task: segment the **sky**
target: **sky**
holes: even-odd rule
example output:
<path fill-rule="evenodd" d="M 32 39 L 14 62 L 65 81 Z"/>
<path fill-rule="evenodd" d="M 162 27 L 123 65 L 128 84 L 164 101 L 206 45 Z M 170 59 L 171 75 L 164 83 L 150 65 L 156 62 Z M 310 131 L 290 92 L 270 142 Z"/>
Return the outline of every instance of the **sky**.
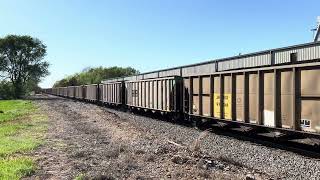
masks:
<path fill-rule="evenodd" d="M 44 78 L 40 84 L 41 87 L 51 87 L 56 81 L 80 71 L 88 67 L 95 67 L 99 66 L 108 67 L 112 66 L 131 67 L 135 68 L 141 72 L 145 72 L 205 61 L 263 50 L 310 42 L 312 41 L 312 34 L 310 30 L 316 26 L 316 19 L 319 14 L 320 0 L 240 0 L 113 0 L 0 0 L 0 38 L 9 34 L 28 35 L 40 39 L 47 47 L 47 55 L 44 59 L 50 63 L 50 75 Z"/>

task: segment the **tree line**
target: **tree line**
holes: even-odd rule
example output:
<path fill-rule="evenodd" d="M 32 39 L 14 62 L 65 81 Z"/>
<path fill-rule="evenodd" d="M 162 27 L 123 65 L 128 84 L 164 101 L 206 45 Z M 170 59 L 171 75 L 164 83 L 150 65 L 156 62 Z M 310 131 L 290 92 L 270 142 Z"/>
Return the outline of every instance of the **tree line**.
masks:
<path fill-rule="evenodd" d="M 47 46 L 39 39 L 26 35 L 8 35 L 0 39 L 0 99 L 15 99 L 22 98 L 32 91 L 40 90 L 38 84 L 45 76 L 49 75 L 48 67 L 50 63 L 45 60 Z M 113 78 L 134 75 L 140 73 L 136 69 L 129 67 L 124 68 L 115 66 L 107 68 L 102 67 L 92 68 L 86 68 L 81 72 L 67 77 L 55 82 L 54 87 L 70 86 L 99 83 L 103 80 Z"/>
<path fill-rule="evenodd" d="M 0 39 L 0 99 L 13 99 L 21 98 L 29 92 L 33 90 L 38 89 L 38 84 L 41 80 L 41 79 L 49 74 L 48 68 L 50 64 L 43 59 L 46 55 L 46 46 L 43 42 L 36 38 L 30 36 L 24 35 L 8 35 Z"/>
<path fill-rule="evenodd" d="M 55 83 L 53 87 L 58 87 L 73 86 L 89 84 L 95 84 L 99 83 L 103 80 L 120 77 L 129 76 L 139 74 L 139 71 L 133 68 L 129 67 L 124 68 L 122 67 L 117 67 L 117 66 L 105 68 L 100 66 L 101 67 L 91 68 L 85 68 L 82 72 L 78 73 L 75 74 L 62 79 L 56 82 Z"/>

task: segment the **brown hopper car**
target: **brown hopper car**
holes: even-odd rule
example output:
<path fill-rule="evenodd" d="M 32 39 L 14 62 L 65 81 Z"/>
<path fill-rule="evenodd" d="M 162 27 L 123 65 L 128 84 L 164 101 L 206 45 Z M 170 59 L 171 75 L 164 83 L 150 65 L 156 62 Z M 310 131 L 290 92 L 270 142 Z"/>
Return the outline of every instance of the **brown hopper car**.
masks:
<path fill-rule="evenodd" d="M 122 105 L 124 102 L 124 92 L 123 87 L 124 89 L 124 83 L 122 82 L 115 82 L 111 83 L 106 83 L 100 84 L 101 99 L 99 100 L 103 103 L 107 104 Z"/>
<path fill-rule="evenodd" d="M 180 96 L 182 92 L 181 90 L 182 86 L 182 77 L 165 77 L 167 78 L 147 79 L 148 80 L 129 81 L 125 82 L 125 86 L 126 96 L 125 101 L 127 106 L 136 108 L 140 108 L 149 110 L 165 112 L 182 112 L 181 107 L 181 102 Z"/>
<path fill-rule="evenodd" d="M 301 64 L 242 70 L 220 72 L 208 75 L 184 77 L 184 84 L 185 88 L 184 95 L 184 109 L 187 114 L 191 116 L 217 119 L 242 123 L 261 125 L 271 127 L 306 131 L 320 133 L 320 68 L 318 63 L 312 63 L 310 64 Z"/>
<path fill-rule="evenodd" d="M 67 92 L 64 88 L 45 89 L 44 92 L 62 96 L 73 97 L 72 90 L 76 99 L 93 101 L 111 105 L 121 105 L 128 108 L 156 112 L 165 112 L 173 114 L 178 113 L 184 115 L 184 120 L 191 121 L 207 120 L 211 123 L 221 122 L 225 123 L 251 127 L 259 127 L 275 131 L 301 133 L 320 136 L 320 42 L 310 43 L 237 56 L 185 66 L 178 67 L 122 78 L 106 81 L 101 84 L 69 87 Z"/>

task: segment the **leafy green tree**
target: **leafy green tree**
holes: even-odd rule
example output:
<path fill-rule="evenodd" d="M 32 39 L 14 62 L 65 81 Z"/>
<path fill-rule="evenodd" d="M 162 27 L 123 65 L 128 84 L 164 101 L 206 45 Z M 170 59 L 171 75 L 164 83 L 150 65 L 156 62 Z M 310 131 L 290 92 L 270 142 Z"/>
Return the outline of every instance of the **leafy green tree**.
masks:
<path fill-rule="evenodd" d="M 12 83 L 11 83 L 7 81 L 1 81 L 0 84 L 0 99 L 12 99 L 14 96 L 13 92 L 13 88 Z"/>
<path fill-rule="evenodd" d="M 43 60 L 46 54 L 46 46 L 39 39 L 24 35 L 23 36 L 15 35 L 9 35 L 3 38 L 0 38 L 0 75 L 3 80 L 10 81 L 13 87 L 14 98 L 18 98 L 22 97 L 28 88 L 28 83 L 33 84 L 37 84 L 41 78 L 49 74 L 48 69 L 49 63 Z"/>

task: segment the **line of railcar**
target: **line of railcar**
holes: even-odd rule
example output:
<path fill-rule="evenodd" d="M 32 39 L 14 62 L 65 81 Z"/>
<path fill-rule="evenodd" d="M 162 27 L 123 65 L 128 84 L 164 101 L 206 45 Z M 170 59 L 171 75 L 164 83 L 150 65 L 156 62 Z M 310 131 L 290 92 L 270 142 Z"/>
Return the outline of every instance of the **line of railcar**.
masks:
<path fill-rule="evenodd" d="M 133 109 L 170 114 L 182 120 L 195 122 L 199 125 L 204 123 L 222 126 L 229 126 L 248 131 L 256 128 L 269 129 L 272 135 L 278 135 L 299 134 L 305 136 L 312 136 L 319 140 L 320 129 L 320 43 L 310 43 L 308 44 L 295 46 L 234 57 L 194 65 L 192 70 L 190 66 L 169 69 L 138 75 L 135 79 L 123 78 L 92 85 L 74 86 L 44 89 L 45 93 L 111 105 L 120 105 L 129 109 Z"/>

